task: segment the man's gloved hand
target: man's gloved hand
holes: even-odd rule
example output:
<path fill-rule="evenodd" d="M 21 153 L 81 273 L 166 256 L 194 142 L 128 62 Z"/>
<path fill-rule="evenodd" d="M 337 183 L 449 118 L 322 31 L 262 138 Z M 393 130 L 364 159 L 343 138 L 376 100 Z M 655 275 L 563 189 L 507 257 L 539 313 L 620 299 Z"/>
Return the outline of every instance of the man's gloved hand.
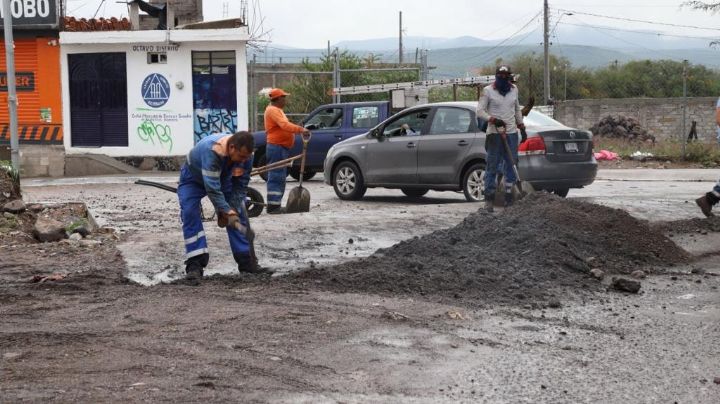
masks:
<path fill-rule="evenodd" d="M 506 125 L 504 121 L 500 119 L 495 117 L 491 117 L 489 121 L 492 124 L 496 127 L 505 127 Z"/>
<path fill-rule="evenodd" d="M 239 218 L 237 212 L 233 210 L 229 211 L 231 212 L 219 212 L 217 213 L 218 217 L 218 221 L 217 223 L 219 228 L 224 228 L 230 225 L 230 221 L 233 216 L 239 223 Z"/>
<path fill-rule="evenodd" d="M 242 227 L 239 216 L 236 214 L 230 214 L 229 216 L 228 214 L 227 227 L 239 229 Z"/>
<path fill-rule="evenodd" d="M 526 141 L 527 139 L 527 134 L 525 126 L 523 123 L 517 125 L 520 131 L 521 136 L 521 140 L 520 143 L 522 143 Z"/>

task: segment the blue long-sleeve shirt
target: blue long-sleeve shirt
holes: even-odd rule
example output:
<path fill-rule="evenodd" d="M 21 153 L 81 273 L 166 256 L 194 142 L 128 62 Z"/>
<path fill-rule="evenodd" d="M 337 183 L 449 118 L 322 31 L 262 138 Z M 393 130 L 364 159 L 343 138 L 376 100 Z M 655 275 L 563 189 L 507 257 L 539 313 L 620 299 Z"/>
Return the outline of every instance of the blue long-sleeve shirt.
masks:
<path fill-rule="evenodd" d="M 187 157 L 187 163 L 194 181 L 204 186 L 209 198 L 217 211 L 227 213 L 232 209 L 241 213 L 241 207 L 244 202 L 252 168 L 252 157 L 243 163 L 233 163 L 227 154 L 227 142 L 232 135 L 222 134 L 217 134 L 202 138 L 189 153 Z"/>

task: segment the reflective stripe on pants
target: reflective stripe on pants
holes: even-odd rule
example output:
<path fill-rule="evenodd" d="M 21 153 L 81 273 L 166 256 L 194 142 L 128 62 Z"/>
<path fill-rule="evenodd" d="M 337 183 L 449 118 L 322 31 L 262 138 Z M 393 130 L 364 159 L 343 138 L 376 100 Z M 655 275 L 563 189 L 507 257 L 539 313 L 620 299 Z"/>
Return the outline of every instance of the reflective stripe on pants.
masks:
<path fill-rule="evenodd" d="M 204 186 L 196 182 L 192 177 L 189 169 L 185 165 L 181 170 L 180 181 L 177 192 L 180 205 L 183 234 L 185 242 L 186 255 L 186 259 L 208 252 L 207 243 L 201 216 L 201 199 L 207 195 Z M 245 255 L 249 254 L 249 243 L 242 232 L 234 228 L 226 228 L 232 252 Z M 231 192 L 229 188 L 230 184 L 228 180 L 227 185 L 223 184 L 223 190 L 226 200 L 230 200 Z M 241 212 L 240 219 L 243 226 L 247 226 L 248 222 Z"/>

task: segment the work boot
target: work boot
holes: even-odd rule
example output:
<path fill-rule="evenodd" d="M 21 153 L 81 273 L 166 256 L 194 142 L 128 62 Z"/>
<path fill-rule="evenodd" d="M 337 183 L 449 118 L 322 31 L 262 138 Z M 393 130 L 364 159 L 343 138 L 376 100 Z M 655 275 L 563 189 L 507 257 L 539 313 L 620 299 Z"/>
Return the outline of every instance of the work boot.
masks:
<path fill-rule="evenodd" d="M 506 192 L 504 196 L 504 207 L 509 207 L 513 205 L 514 201 L 514 197 L 512 192 Z"/>
<path fill-rule="evenodd" d="M 282 214 L 286 213 L 286 208 L 278 205 L 268 205 L 267 208 L 267 213 L 270 214 Z"/>
<path fill-rule="evenodd" d="M 484 204 L 485 210 L 489 213 L 493 213 L 494 211 L 494 202 L 495 196 L 496 195 L 493 194 L 489 195 L 485 195 L 485 200 Z"/>
<path fill-rule="evenodd" d="M 700 208 L 702 212 L 706 217 L 711 217 L 715 215 L 711 211 L 713 206 L 717 204 L 720 200 L 713 192 L 709 192 L 701 197 L 695 200 L 696 203 Z"/>
<path fill-rule="evenodd" d="M 263 274 L 268 274 L 272 273 L 269 269 L 262 267 L 258 264 L 257 259 L 252 258 L 249 256 L 244 256 L 236 255 L 235 259 L 238 264 L 238 270 L 240 273 Z"/>
<path fill-rule="evenodd" d="M 192 282 L 199 282 L 202 278 L 204 274 L 203 268 L 193 263 L 189 263 L 186 268 L 186 273 L 185 280 Z"/>

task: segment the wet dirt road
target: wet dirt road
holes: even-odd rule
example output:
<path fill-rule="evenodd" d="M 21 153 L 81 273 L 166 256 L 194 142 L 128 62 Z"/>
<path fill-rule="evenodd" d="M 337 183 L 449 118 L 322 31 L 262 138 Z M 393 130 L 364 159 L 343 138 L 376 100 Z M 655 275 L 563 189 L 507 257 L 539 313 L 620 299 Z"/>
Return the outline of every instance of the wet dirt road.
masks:
<path fill-rule="evenodd" d="M 197 287 L 169 284 L 143 287 L 124 278 L 150 285 L 182 276 L 182 245 L 175 196 L 165 191 L 133 185 L 125 178 L 25 182 L 25 201 L 86 200 L 100 223 L 116 228 L 123 236 L 120 262 L 92 263 L 91 270 L 55 284 L 26 284 L 27 276 L 53 264 L 50 258 L 2 277 L 0 292 L 0 401 L 144 401 L 343 402 L 713 402 L 720 400 L 720 386 L 712 381 L 720 375 L 720 291 L 720 246 L 715 233 L 682 235 L 675 240 L 704 256 L 698 262 L 644 280 L 640 296 L 606 292 L 561 300 L 561 307 L 544 307 L 531 301 L 498 307 L 489 302 L 482 307 L 390 296 L 322 292 L 309 285 L 277 285 L 249 276 L 236 276 L 223 233 L 212 223 L 206 223 L 211 251 L 210 274 L 218 274 Z M 361 257 L 405 239 L 455 225 L 477 207 L 456 193 L 430 193 L 428 198 L 410 200 L 394 190 L 371 190 L 360 202 L 340 202 L 330 188 L 313 179 L 308 186 L 313 198 L 310 214 L 271 216 L 264 214 L 254 220 L 262 263 L 285 273 L 311 264 Z M 587 189 L 570 192 L 572 196 L 626 209 L 641 219 L 662 220 L 700 217 L 692 200 L 709 189 L 717 172 L 705 171 L 704 182 L 688 182 L 688 176 L 670 181 L 667 171 L 650 180 L 599 180 Z M 172 175 L 150 179 L 174 182 Z"/>

